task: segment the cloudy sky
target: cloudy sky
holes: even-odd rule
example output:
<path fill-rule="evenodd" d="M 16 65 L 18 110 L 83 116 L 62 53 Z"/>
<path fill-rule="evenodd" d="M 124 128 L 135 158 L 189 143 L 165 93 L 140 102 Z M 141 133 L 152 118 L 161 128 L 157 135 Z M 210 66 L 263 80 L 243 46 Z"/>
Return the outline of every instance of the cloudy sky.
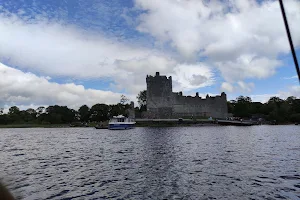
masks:
<path fill-rule="evenodd" d="M 266 101 L 269 97 L 274 95 L 284 98 L 292 95 L 300 98 L 300 90 L 278 2 L 270 0 L 219 0 L 80 0 L 0 0 L 0 107 L 5 108 L 15 105 L 23 108 L 57 104 L 77 108 L 85 103 L 90 106 L 96 103 L 119 103 L 121 93 L 134 100 L 138 92 L 146 88 L 145 78 L 147 74 L 154 75 L 157 70 L 162 74 L 173 77 L 173 91 L 182 91 L 186 96 L 198 92 L 204 96 L 208 94 L 218 94 L 223 91 L 227 93 L 228 99 L 234 99 L 240 95 L 251 96 L 254 101 Z M 285 6 L 295 46 L 300 59 L 300 0 L 284 0 Z"/>

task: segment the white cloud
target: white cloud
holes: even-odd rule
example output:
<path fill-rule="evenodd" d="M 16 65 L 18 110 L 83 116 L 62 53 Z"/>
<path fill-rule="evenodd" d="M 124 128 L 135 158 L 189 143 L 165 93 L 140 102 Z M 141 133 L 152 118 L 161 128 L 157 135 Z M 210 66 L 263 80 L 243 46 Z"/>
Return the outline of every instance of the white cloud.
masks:
<path fill-rule="evenodd" d="M 285 99 L 291 96 L 295 96 L 296 98 L 300 98 L 300 86 L 296 85 L 294 85 L 286 88 L 285 91 L 283 91 L 281 90 L 276 93 L 270 94 L 263 94 L 253 95 L 249 96 L 251 97 L 253 101 L 261 102 L 265 103 L 266 102 L 271 98 L 269 97 L 274 97 L 274 96 L 278 97 L 282 99 Z"/>
<path fill-rule="evenodd" d="M 255 87 L 254 84 L 255 83 L 246 83 L 242 81 L 238 81 L 237 84 L 240 90 L 247 92 L 251 92 L 254 87 Z"/>
<path fill-rule="evenodd" d="M 113 82 L 110 89 L 113 89 L 135 95 L 140 91 L 146 88 L 145 78 L 147 74 L 153 75 L 156 71 L 160 71 L 162 75 L 173 76 L 173 91 L 188 91 L 214 84 L 216 79 L 214 67 L 219 70 L 225 82 L 221 84 L 221 89 L 230 92 L 238 91 L 249 92 L 255 87 L 245 79 L 266 78 L 275 74 L 278 67 L 282 64 L 277 58 L 279 54 L 289 52 L 289 47 L 279 7 L 277 1 L 266 1 L 259 3 L 253 0 L 246 1 L 238 0 L 218 1 L 180 0 L 176 1 L 172 0 L 135 0 L 135 5 L 140 9 L 147 11 L 138 16 L 137 30 L 151 35 L 156 38 L 155 43 L 170 44 L 177 52 L 152 49 L 145 48 L 140 43 L 127 43 L 116 38 L 107 37 L 106 35 L 85 30 L 60 21 L 50 21 L 44 17 L 27 18 L 22 10 L 18 11 L 20 17 L 6 11 L 0 13 L 0 59 L 13 66 L 43 75 L 39 76 L 17 70 L 19 74 L 16 79 L 29 81 L 33 87 L 37 83 L 45 82 L 60 91 L 59 96 L 51 98 L 39 91 L 36 104 L 52 104 L 56 102 L 65 104 L 76 105 L 79 94 L 83 93 L 89 95 L 88 99 L 83 101 L 93 102 L 97 95 L 100 95 L 99 91 L 87 89 L 80 85 L 72 84 L 58 84 L 51 82 L 51 77 L 56 78 L 60 76 L 72 80 L 81 80 L 93 78 L 110 78 Z M 290 0 L 285 3 L 294 42 L 297 48 L 300 44 L 300 27 L 297 23 L 300 19 L 300 2 L 295 0 Z M 13 83 L 14 87 L 12 91 L 1 96 L 7 102 L 18 102 L 25 105 L 32 101 L 31 95 L 37 94 L 27 88 L 23 89 L 22 84 Z M 10 87 L 11 80 L 2 83 L 3 88 Z M 117 95 L 115 100 L 119 99 L 118 93 L 111 93 Z M 127 18 L 130 23 L 137 22 Z M 206 57 L 203 61 L 199 57 Z M 106 99 L 100 97 L 101 101 Z"/>
<path fill-rule="evenodd" d="M 33 21 L 26 21 L 13 14 L 0 13 L 0 30 L 1 34 L 0 41 L 0 59 L 7 60 L 10 65 L 17 66 L 53 76 L 66 76 L 82 78 L 89 78 L 110 77 L 118 74 L 118 67 L 113 63 L 117 60 L 129 60 L 148 56 L 153 51 L 139 47 L 132 44 L 126 44 L 99 34 L 84 31 L 73 26 L 64 24 L 61 22 L 53 22 L 43 18 Z"/>
<path fill-rule="evenodd" d="M 5 64 L 0 63 L 0 107 L 15 105 L 20 105 L 24 107 L 37 107 L 40 105 L 52 105 L 56 104 L 61 105 L 66 105 L 72 108 L 77 108 L 86 103 L 89 106 L 93 105 L 97 103 L 118 103 L 120 99 L 121 94 L 108 91 L 96 90 L 92 89 L 88 89 L 81 85 L 77 85 L 73 83 L 64 84 L 60 84 L 51 82 L 45 77 L 39 77 L 34 74 L 30 73 L 25 73 L 21 71 L 4 65 Z M 130 95 L 128 96 L 131 100 L 135 101 L 135 96 Z"/>
<path fill-rule="evenodd" d="M 236 92 L 245 93 L 249 93 L 253 90 L 255 86 L 253 82 L 248 83 L 241 81 L 239 81 L 237 82 L 233 84 L 232 84 L 228 82 L 223 82 L 221 85 L 220 89 L 221 91 L 230 92 Z"/>
<path fill-rule="evenodd" d="M 251 98 L 253 102 L 259 102 L 266 103 L 270 98 L 271 97 L 277 96 L 277 97 L 280 95 L 276 94 L 260 94 L 256 95 L 250 95 Z"/>
<path fill-rule="evenodd" d="M 287 77 L 283 77 L 283 79 L 297 79 L 298 78 L 297 74 L 296 76 Z"/>
<path fill-rule="evenodd" d="M 153 55 L 149 55 L 148 57 L 138 58 L 139 59 L 123 60 L 117 60 L 114 64 L 118 66 L 119 71 L 123 71 L 119 75 L 114 77 L 115 82 L 114 86 L 118 89 L 125 89 L 127 92 L 137 94 L 138 92 L 146 89 L 146 74 L 154 75 L 156 71 L 161 72 L 161 74 L 169 74 L 177 64 L 177 62 L 171 58 L 165 56 Z"/>
<path fill-rule="evenodd" d="M 212 79 L 213 73 L 206 68 L 204 72 L 202 66 L 194 72 L 189 72 L 189 77 L 193 78 L 193 82 L 187 82 L 186 78 L 177 73 L 178 69 L 186 66 L 172 56 L 154 49 L 148 49 L 140 47 L 136 44 L 129 44 L 98 34 L 84 31 L 73 26 L 64 24 L 60 22 L 53 22 L 43 18 L 33 21 L 24 20 L 13 14 L 8 14 L 2 13 L 0 16 L 0 30 L 1 34 L 0 41 L 0 59 L 6 60 L 10 65 L 48 76 L 64 76 L 68 78 L 82 79 L 97 78 L 111 78 L 113 81 L 112 87 L 120 91 L 125 89 L 128 93 L 136 93 L 146 88 L 145 81 L 146 74 L 154 74 L 157 70 L 163 74 L 174 75 L 176 80 L 178 80 L 181 88 L 192 89 L 190 88 L 201 87 L 212 84 Z M 200 80 L 199 75 L 202 75 L 201 84 L 196 81 Z M 203 73 L 210 72 L 206 74 Z"/>
<path fill-rule="evenodd" d="M 227 82 L 223 82 L 221 85 L 221 91 L 229 92 L 233 92 L 234 91 L 234 87 L 232 86 L 233 85 Z"/>
<path fill-rule="evenodd" d="M 290 96 L 294 96 L 300 98 L 300 86 L 298 85 L 293 85 L 295 86 L 290 86 L 287 90 L 283 91 L 279 91 L 279 96 L 282 98 L 286 98 Z"/>
<path fill-rule="evenodd" d="M 118 84 L 115 86 L 121 88 L 125 85 L 129 86 L 126 90 L 131 93 L 137 93 L 142 90 L 146 89 L 146 74 L 153 75 L 157 72 L 160 72 L 161 75 L 172 76 L 173 80 L 173 87 L 174 91 L 181 90 L 185 90 L 186 91 L 202 87 L 211 86 L 214 82 L 214 74 L 213 70 L 209 67 L 201 63 L 189 64 L 181 63 L 171 58 L 159 56 L 150 56 L 145 58 L 140 59 L 136 59 L 125 61 L 117 61 L 116 63 L 119 67 L 120 70 L 124 70 L 124 73 L 114 78 L 118 81 Z"/>
<path fill-rule="evenodd" d="M 20 70 L 12 68 L 0 63 L 0 107 L 8 108 L 13 105 L 16 105 L 23 109 L 25 109 L 29 107 L 36 108 L 40 106 L 55 105 L 53 104 L 62 105 L 66 105 L 75 109 L 84 104 L 91 106 L 97 103 L 107 103 L 107 104 L 119 102 L 121 93 L 116 93 L 109 91 L 95 90 L 86 88 L 82 85 L 75 84 L 71 82 L 66 84 L 59 84 L 51 81 L 51 77 L 38 76 L 32 73 L 25 73 Z M 189 86 L 190 77 L 197 78 L 193 81 L 200 77 L 193 75 L 195 74 L 206 77 L 210 70 L 204 66 L 200 68 L 196 66 L 182 65 L 176 64 L 176 70 L 173 75 L 179 84 L 178 89 L 173 91 L 180 91 L 185 85 L 187 90 L 191 89 L 194 87 L 200 87 L 204 84 L 213 77 L 209 76 L 192 87 Z M 124 85 L 119 86 L 128 89 L 129 94 L 125 94 L 131 100 L 136 102 L 136 93 L 146 88 L 145 80 L 146 76 L 141 76 L 127 77 L 128 73 L 124 73 L 124 77 L 118 76 L 120 82 L 123 81 Z M 187 71 L 183 73 L 183 69 L 187 69 Z M 130 83 L 134 87 L 129 87 Z M 158 62 L 162 62 L 161 61 L 158 57 Z M 193 73 L 194 70 L 198 70 Z"/>
<path fill-rule="evenodd" d="M 147 71 L 148 73 L 153 74 L 158 71 L 162 73 L 168 73 L 177 63 L 174 59 L 156 55 L 149 55 L 151 56 L 136 59 L 126 60 L 117 60 L 115 63 L 119 68 L 125 71 L 135 72 L 139 72 L 138 73 Z"/>
<path fill-rule="evenodd" d="M 179 84 L 177 85 L 175 83 L 174 91 L 185 90 L 190 90 L 212 85 L 214 82 L 214 74 L 211 68 L 207 66 L 202 63 L 198 63 L 194 64 L 181 64 L 177 65 L 174 69 L 174 74 L 172 74 L 173 80 L 175 82 Z"/>
<path fill-rule="evenodd" d="M 255 57 L 250 55 L 243 55 L 232 61 L 220 62 L 216 62 L 216 66 L 218 67 L 222 74 L 224 79 L 227 81 L 233 82 L 246 79 L 249 78 L 256 78 L 260 79 L 269 77 L 270 76 L 275 74 L 275 71 L 278 66 L 280 66 L 281 62 L 277 60 L 259 57 Z"/>
<path fill-rule="evenodd" d="M 209 16 L 211 12 L 211 9 L 203 5 L 202 1 L 191 0 L 193 1 L 176 1 L 168 0 L 164 1 L 156 0 L 151 1 L 139 0 L 135 1 L 137 7 L 148 11 L 144 13 L 139 17 L 140 23 L 137 29 L 142 32 L 149 33 L 160 40 L 165 41 L 171 41 L 173 46 L 182 54 L 187 57 L 191 56 L 198 51 L 200 46 L 206 45 L 210 41 L 205 40 L 206 38 L 200 36 L 207 34 L 206 32 L 201 26 L 201 16 L 205 18 Z"/>
<path fill-rule="evenodd" d="M 158 0 L 149 1 L 145 0 L 136 0 L 136 7 L 148 11 L 139 16 L 139 24 L 136 29 L 141 32 L 148 33 L 163 42 L 168 42 L 186 59 L 192 60 L 198 56 L 205 56 L 212 65 L 216 65 L 221 72 L 226 81 L 240 81 L 249 78 L 266 78 L 273 75 L 277 67 L 281 64 L 276 58 L 281 53 L 288 53 L 290 50 L 279 5 L 277 1 L 265 1 L 258 3 L 254 0 L 245 1 L 241 0 L 218 1 L 180 0 L 177 1 L 169 0 L 162 1 Z M 293 38 L 294 43 L 296 47 L 300 45 L 300 27 L 298 23 L 300 20 L 300 2 L 296 0 L 289 0 L 284 2 Z"/>

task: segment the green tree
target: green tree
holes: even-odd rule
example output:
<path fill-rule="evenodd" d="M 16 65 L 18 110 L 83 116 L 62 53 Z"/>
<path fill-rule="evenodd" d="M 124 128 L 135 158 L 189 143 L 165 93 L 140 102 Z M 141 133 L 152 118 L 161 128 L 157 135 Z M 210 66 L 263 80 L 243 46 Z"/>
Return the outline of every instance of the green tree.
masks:
<path fill-rule="evenodd" d="M 82 105 L 78 110 L 80 118 L 80 121 L 85 122 L 89 121 L 90 115 L 90 108 L 86 105 Z"/>
<path fill-rule="evenodd" d="M 20 115 L 21 115 L 23 121 L 25 122 L 29 122 L 33 123 L 36 119 L 37 113 L 35 112 L 37 111 L 31 108 L 29 108 L 25 111 L 21 111 Z"/>
<path fill-rule="evenodd" d="M 109 105 L 109 113 L 108 115 L 110 118 L 114 116 L 121 115 L 127 116 L 127 111 L 126 113 L 127 109 L 131 106 L 128 104 L 126 104 L 124 105 L 120 103 L 113 105 Z"/>
<path fill-rule="evenodd" d="M 11 123 L 9 119 L 7 114 L 4 114 L 0 115 L 0 124 L 4 125 L 7 124 Z"/>
<path fill-rule="evenodd" d="M 109 106 L 105 104 L 96 104 L 92 106 L 90 110 L 91 116 L 92 121 L 105 121 L 109 119 L 109 115 L 108 117 L 109 111 Z"/>
<path fill-rule="evenodd" d="M 227 104 L 228 109 L 228 113 L 234 113 L 234 111 L 235 103 L 237 102 L 233 101 L 228 101 Z"/>
<path fill-rule="evenodd" d="M 13 106 L 9 108 L 9 112 L 8 113 L 9 115 L 18 114 L 20 113 L 20 109 L 16 106 Z"/>
<path fill-rule="evenodd" d="M 138 103 L 140 107 L 146 105 L 147 101 L 147 90 L 142 90 L 144 91 L 140 91 L 137 97 Z"/>
<path fill-rule="evenodd" d="M 252 99 L 250 97 L 246 96 L 240 96 L 236 98 L 236 102 L 239 103 L 251 103 L 252 101 Z"/>
<path fill-rule="evenodd" d="M 140 111 L 146 111 L 147 109 L 147 90 L 143 90 L 142 92 L 141 90 L 137 97 L 138 103 L 140 107 Z"/>
<path fill-rule="evenodd" d="M 62 106 L 54 105 L 55 106 L 50 106 L 46 108 L 45 116 L 44 114 L 43 116 L 43 120 L 52 124 L 57 124 L 64 123 L 62 124 L 70 123 L 77 120 L 76 119 L 75 117 L 76 115 L 74 111 L 75 110 L 70 109 L 66 106 Z"/>
<path fill-rule="evenodd" d="M 36 112 L 38 116 L 44 113 L 45 111 L 45 107 L 41 106 L 37 108 L 36 111 Z"/>
<path fill-rule="evenodd" d="M 251 99 L 250 97 L 239 96 L 236 100 L 236 102 L 234 106 L 234 116 L 239 117 L 251 117 L 250 109 L 252 100 Z"/>
<path fill-rule="evenodd" d="M 254 115 L 252 114 L 262 114 L 262 110 L 263 104 L 260 102 L 252 102 L 250 105 L 250 106 L 249 110 L 250 114 Z"/>
<path fill-rule="evenodd" d="M 287 98 L 286 101 L 288 104 L 294 103 L 292 102 L 295 101 L 297 98 L 293 96 L 291 96 Z"/>
<path fill-rule="evenodd" d="M 300 123 L 300 113 L 296 113 L 298 114 L 292 114 L 290 117 L 291 122 L 298 123 Z"/>
<path fill-rule="evenodd" d="M 120 103 L 123 105 L 125 105 L 129 100 L 125 95 L 121 95 Z"/>
<path fill-rule="evenodd" d="M 34 121 L 36 119 L 37 115 L 37 113 L 35 109 L 29 108 L 26 110 L 26 112 Z"/>
<path fill-rule="evenodd" d="M 13 106 L 9 108 L 8 116 L 10 124 L 11 123 L 22 123 L 20 112 L 20 110 L 17 106 Z"/>

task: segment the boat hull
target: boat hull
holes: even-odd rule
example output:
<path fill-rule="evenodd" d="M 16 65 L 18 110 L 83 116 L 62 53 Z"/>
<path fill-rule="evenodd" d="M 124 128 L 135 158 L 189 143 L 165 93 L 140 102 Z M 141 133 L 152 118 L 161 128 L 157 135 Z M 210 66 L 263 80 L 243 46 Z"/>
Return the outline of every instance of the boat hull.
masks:
<path fill-rule="evenodd" d="M 95 129 L 107 129 L 107 127 L 97 127 L 96 125 Z"/>
<path fill-rule="evenodd" d="M 135 124 L 109 124 L 108 129 L 111 130 L 122 130 L 135 128 Z"/>

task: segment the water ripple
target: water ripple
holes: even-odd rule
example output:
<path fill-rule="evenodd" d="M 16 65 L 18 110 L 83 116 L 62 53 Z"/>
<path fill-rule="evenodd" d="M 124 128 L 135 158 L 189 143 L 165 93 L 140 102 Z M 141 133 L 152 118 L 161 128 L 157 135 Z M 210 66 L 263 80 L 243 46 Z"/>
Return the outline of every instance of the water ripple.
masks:
<path fill-rule="evenodd" d="M 133 130 L 121 131 L 99 130 L 88 128 L 52 129 L 0 129 L 1 171 L 0 170 L 1 179 L 9 188 L 16 197 L 33 200 L 46 199 L 238 199 L 300 199 L 300 147 L 299 126 L 257 126 L 255 127 L 209 127 L 167 128 L 137 128 Z"/>

